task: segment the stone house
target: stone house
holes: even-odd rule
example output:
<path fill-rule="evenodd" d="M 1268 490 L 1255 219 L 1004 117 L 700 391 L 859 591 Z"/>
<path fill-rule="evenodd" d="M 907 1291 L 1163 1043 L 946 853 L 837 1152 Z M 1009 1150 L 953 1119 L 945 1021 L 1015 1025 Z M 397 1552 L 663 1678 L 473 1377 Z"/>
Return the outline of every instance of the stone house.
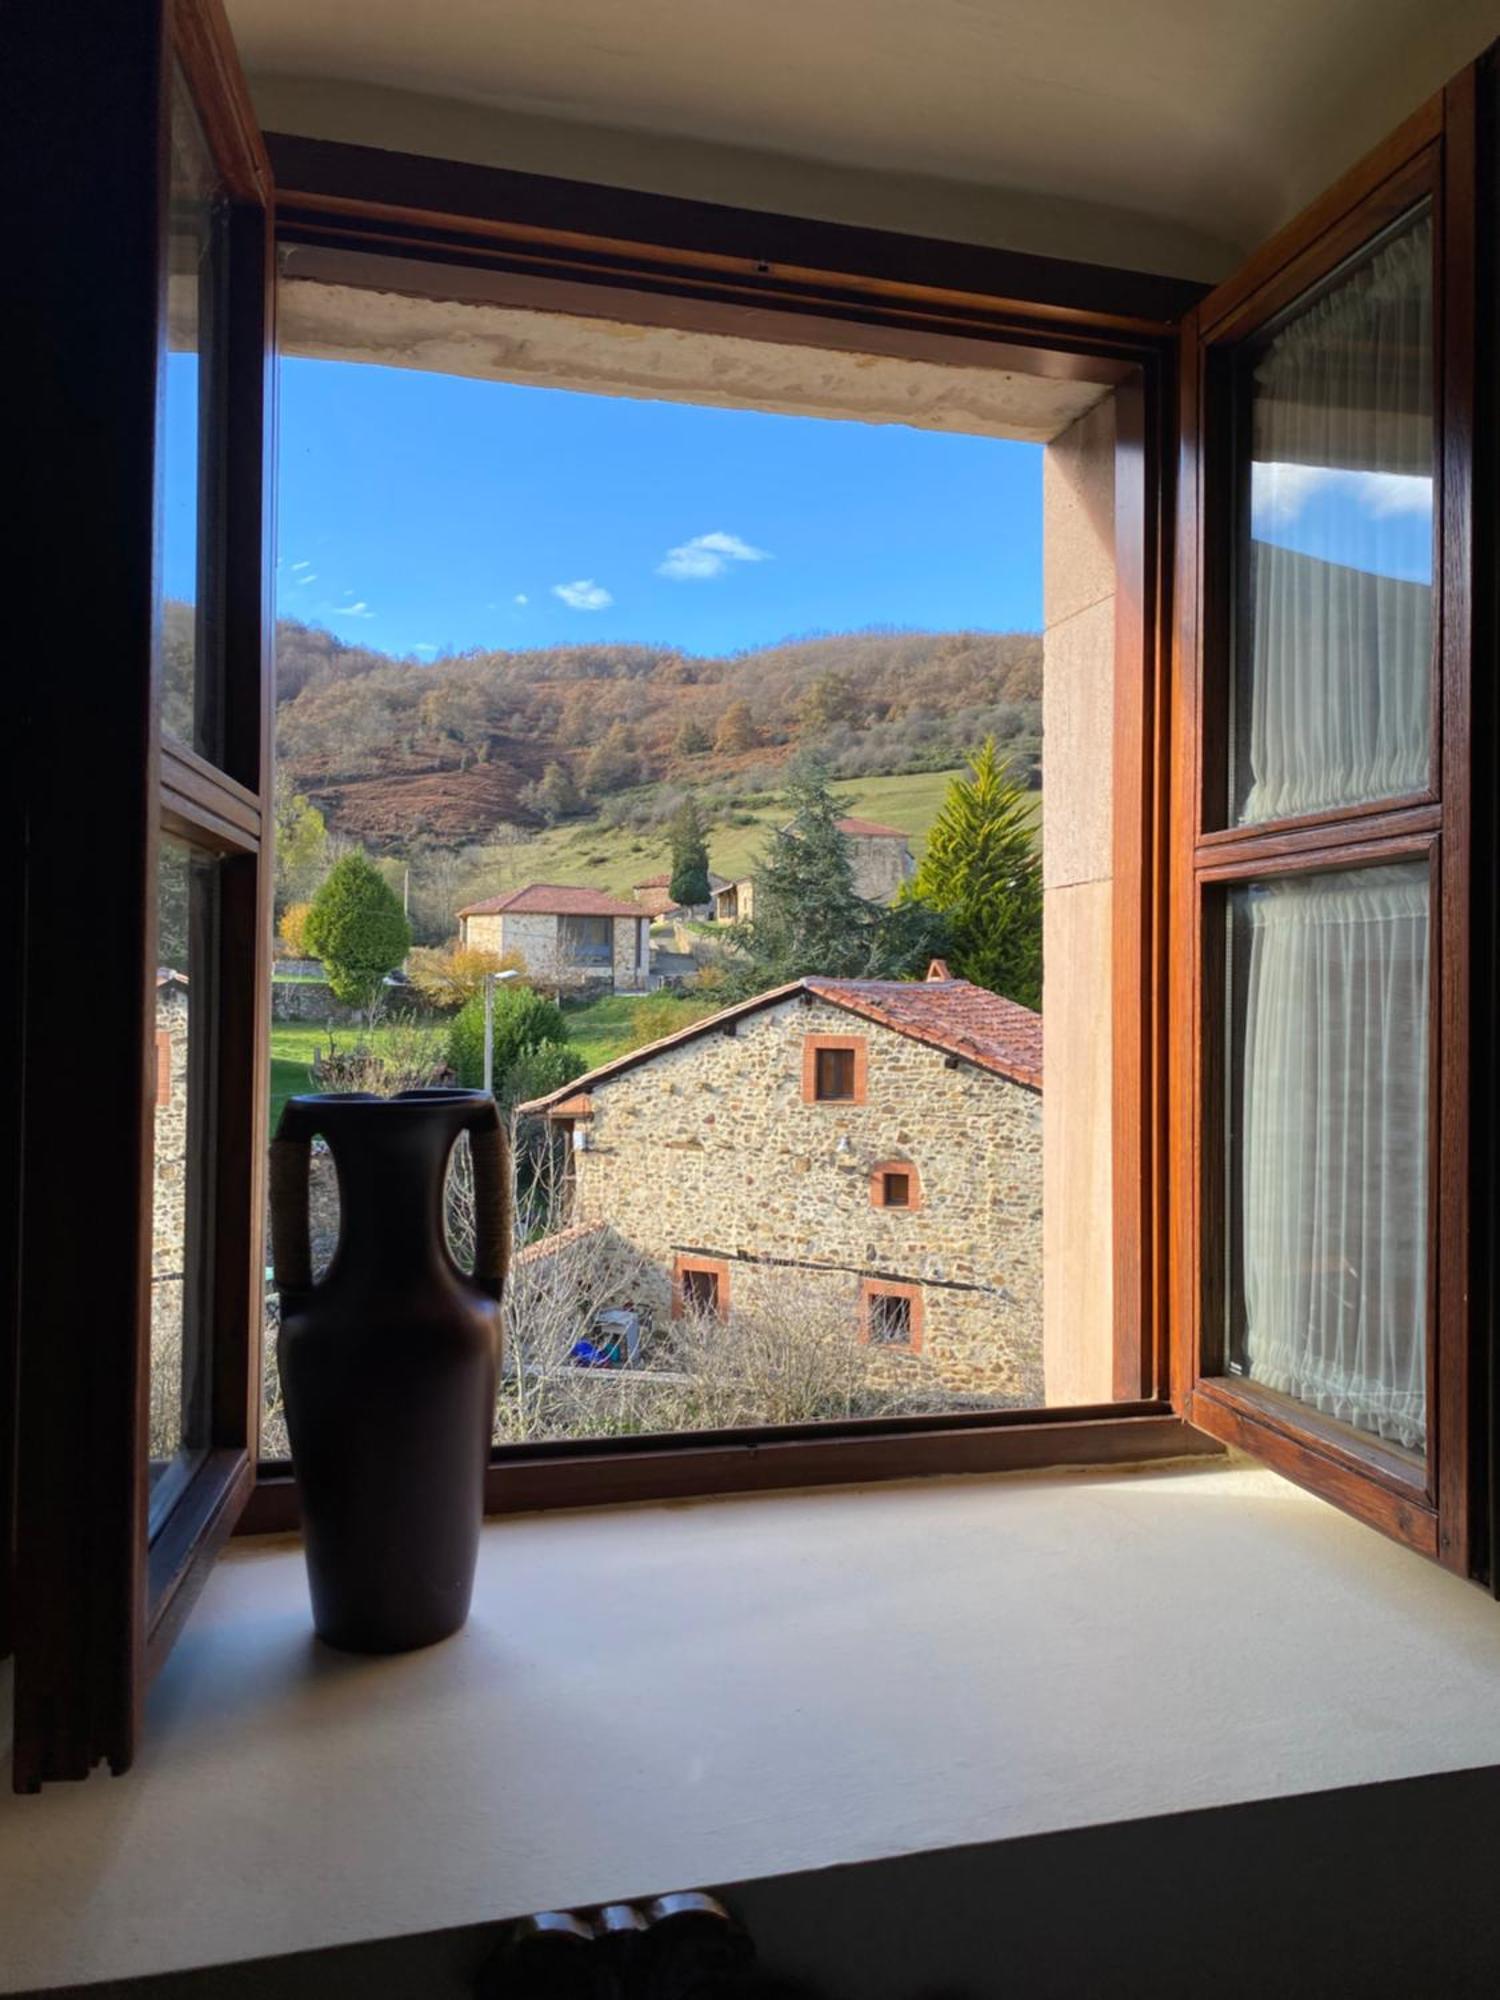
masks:
<path fill-rule="evenodd" d="M 566 885 L 535 884 L 471 904 L 458 912 L 461 941 L 465 946 L 518 955 L 528 976 L 541 984 L 576 990 L 592 988 L 622 992 L 646 991 L 649 983 L 650 916 L 638 906 L 593 889 Z"/>
<path fill-rule="evenodd" d="M 855 892 L 869 902 L 893 904 L 904 882 L 916 872 L 909 836 L 901 829 L 857 817 L 844 817 L 836 823 L 849 851 Z M 755 885 L 752 877 L 722 884 L 714 893 L 713 914 L 716 920 L 726 922 L 747 921 L 753 918 Z"/>
<path fill-rule="evenodd" d="M 171 1457 L 181 1418 L 183 1322 L 186 1284 L 189 1018 L 189 983 L 187 975 L 165 967 L 157 969 L 155 995 L 155 1104 L 153 1124 L 153 1225 L 152 1229 L 150 1439 L 153 1462 Z"/>
<path fill-rule="evenodd" d="M 1042 1402 L 1042 1027 L 1040 1015 L 935 968 L 925 983 L 806 978 L 727 1009 L 603 1066 L 521 1110 L 549 1119 L 570 1141 L 567 1226 L 602 1225 L 656 1273 L 656 1309 L 680 1313 L 690 1307 L 728 1317 L 795 1296 L 847 1309 L 852 1331 L 880 1351 L 879 1376 L 1007 1406 Z"/>

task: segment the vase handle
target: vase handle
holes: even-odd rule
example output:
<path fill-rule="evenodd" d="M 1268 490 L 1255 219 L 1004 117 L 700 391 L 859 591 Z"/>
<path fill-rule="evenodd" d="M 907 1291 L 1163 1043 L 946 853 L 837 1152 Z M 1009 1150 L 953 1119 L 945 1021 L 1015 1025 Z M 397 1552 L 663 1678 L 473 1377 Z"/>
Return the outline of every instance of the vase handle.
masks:
<path fill-rule="evenodd" d="M 269 1148 L 269 1195 L 272 1249 L 272 1275 L 278 1291 L 283 1294 L 311 1291 L 313 1282 L 309 1211 L 311 1135 L 295 1136 L 279 1130 Z"/>
<path fill-rule="evenodd" d="M 468 1125 L 475 1194 L 475 1245 L 474 1280 L 497 1301 L 502 1298 L 510 1260 L 512 1231 L 510 1162 L 507 1135 L 493 1099 L 476 1106 Z"/>

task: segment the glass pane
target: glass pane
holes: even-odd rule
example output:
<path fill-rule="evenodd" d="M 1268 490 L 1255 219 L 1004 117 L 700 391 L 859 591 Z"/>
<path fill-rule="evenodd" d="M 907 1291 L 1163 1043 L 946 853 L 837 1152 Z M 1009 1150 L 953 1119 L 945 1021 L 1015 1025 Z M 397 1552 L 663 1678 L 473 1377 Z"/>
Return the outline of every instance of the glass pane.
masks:
<path fill-rule="evenodd" d="M 1417 1451 L 1425 1447 L 1428 1096 L 1429 884 L 1425 865 L 1405 864 L 1251 883 L 1230 893 L 1228 910 L 1229 1064 L 1229 1369 L 1338 1419 Z"/>
<path fill-rule="evenodd" d="M 174 88 L 171 128 L 171 175 L 168 238 L 167 316 L 158 487 L 158 521 L 164 730 L 212 759 L 217 753 L 216 703 L 210 662 L 201 655 L 206 604 L 202 587 L 206 496 L 205 459 L 212 442 L 209 426 L 215 291 L 220 262 L 222 208 L 213 163 L 193 106 L 179 77 Z"/>
<path fill-rule="evenodd" d="M 1429 779 L 1434 457 L 1431 216 L 1425 207 L 1247 353 L 1243 383 L 1251 455 L 1248 518 L 1240 531 L 1230 814 L 1244 824 L 1418 792 Z"/>
<path fill-rule="evenodd" d="M 211 989 L 216 958 L 217 864 L 175 841 L 163 838 L 158 863 L 158 957 L 154 1030 L 156 1073 L 149 1420 L 150 1520 L 154 1531 L 208 1444 L 208 1324 L 206 1313 L 205 1195 L 207 1096 L 210 1075 Z"/>

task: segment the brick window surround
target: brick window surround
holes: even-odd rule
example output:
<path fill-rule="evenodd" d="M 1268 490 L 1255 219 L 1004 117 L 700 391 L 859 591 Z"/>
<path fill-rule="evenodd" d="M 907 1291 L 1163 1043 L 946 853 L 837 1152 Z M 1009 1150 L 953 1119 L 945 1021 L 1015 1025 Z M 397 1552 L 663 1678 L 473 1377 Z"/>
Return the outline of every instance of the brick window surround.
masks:
<path fill-rule="evenodd" d="M 861 1281 L 859 1325 L 861 1343 L 892 1348 L 902 1352 L 918 1353 L 922 1350 L 924 1319 L 922 1288 L 918 1285 L 879 1279 L 866 1278 Z M 872 1337 L 872 1322 L 875 1310 L 872 1302 L 878 1298 L 898 1298 L 907 1301 L 909 1312 L 909 1339 L 903 1341 L 877 1340 Z"/>
<path fill-rule="evenodd" d="M 806 1035 L 803 1042 L 802 1094 L 804 1102 L 843 1105 L 865 1103 L 868 1057 L 868 1041 L 866 1036 Z M 852 1053 L 852 1090 L 849 1095 L 825 1096 L 819 1094 L 819 1054 L 838 1051 Z"/>
<path fill-rule="evenodd" d="M 680 1253 L 674 1258 L 672 1286 L 672 1318 L 681 1318 L 688 1308 L 690 1274 L 701 1274 L 715 1280 L 714 1311 L 719 1320 L 727 1319 L 730 1307 L 730 1272 L 727 1260 Z"/>
<path fill-rule="evenodd" d="M 922 1206 L 922 1188 L 917 1166 L 908 1160 L 896 1159 L 880 1163 L 873 1169 L 870 1180 L 870 1201 L 873 1208 L 892 1210 L 899 1213 L 915 1210 Z M 900 1176 L 906 1183 L 904 1199 L 893 1200 L 887 1178 Z"/>
<path fill-rule="evenodd" d="M 170 1104 L 172 1095 L 172 1038 L 169 1030 L 157 1030 L 155 1036 L 156 1066 L 156 1081 L 155 1102 L 158 1107 Z"/>

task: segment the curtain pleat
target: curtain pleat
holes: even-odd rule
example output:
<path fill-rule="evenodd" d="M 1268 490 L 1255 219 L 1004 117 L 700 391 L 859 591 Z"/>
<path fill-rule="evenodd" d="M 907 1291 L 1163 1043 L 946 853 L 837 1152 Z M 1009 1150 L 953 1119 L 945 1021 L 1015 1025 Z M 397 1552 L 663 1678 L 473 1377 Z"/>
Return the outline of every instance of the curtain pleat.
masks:
<path fill-rule="evenodd" d="M 1413 1448 L 1425 1447 L 1429 896 L 1425 868 L 1405 865 L 1274 881 L 1237 893 L 1249 930 L 1243 1069 L 1244 1366 L 1252 1378 L 1344 1421 Z"/>
<path fill-rule="evenodd" d="M 1254 822 L 1418 791 L 1430 772 L 1431 585 L 1397 576 L 1399 550 L 1410 547 L 1410 514 L 1431 508 L 1433 370 L 1430 217 L 1423 217 L 1297 316 L 1273 338 L 1255 366 L 1253 389 L 1254 512 L 1270 521 L 1294 515 L 1320 493 L 1316 556 L 1253 538 L 1248 548 L 1248 788 L 1236 816 Z"/>

